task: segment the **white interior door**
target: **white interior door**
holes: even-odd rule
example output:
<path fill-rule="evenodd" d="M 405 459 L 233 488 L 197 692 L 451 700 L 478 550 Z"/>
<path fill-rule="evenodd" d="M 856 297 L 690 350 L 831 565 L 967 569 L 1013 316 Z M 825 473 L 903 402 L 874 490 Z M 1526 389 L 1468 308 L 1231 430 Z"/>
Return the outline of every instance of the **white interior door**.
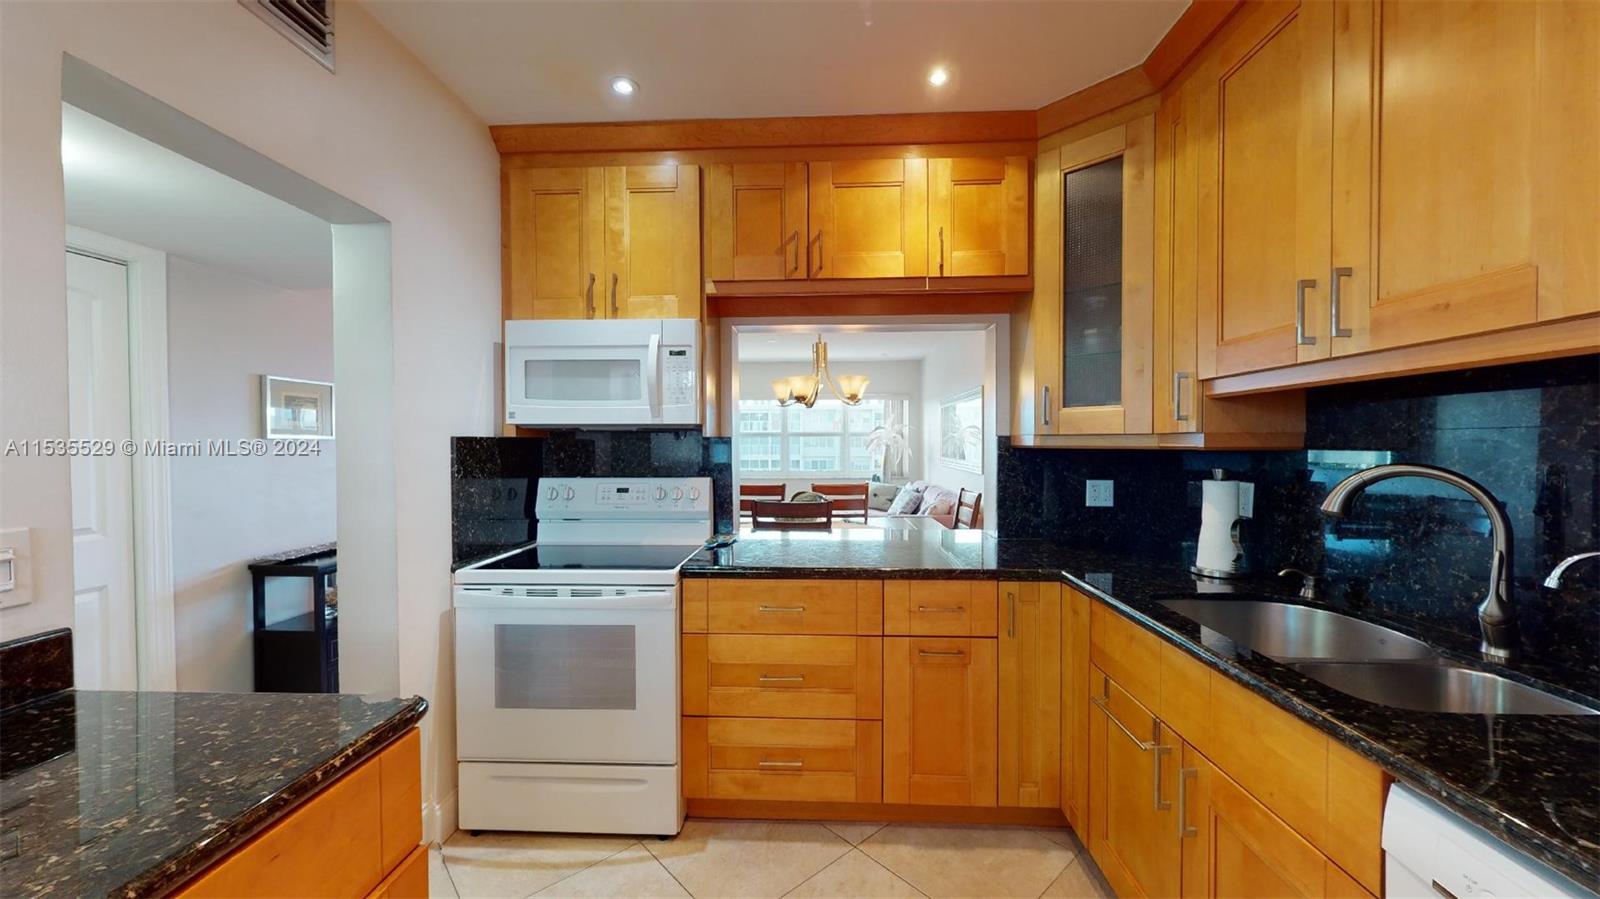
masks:
<path fill-rule="evenodd" d="M 129 323 L 127 266 L 69 251 L 66 256 L 69 333 L 69 436 L 82 451 L 70 457 L 74 546 L 74 661 L 76 686 L 81 689 L 136 690 L 137 684 L 131 459 L 120 444 L 132 436 L 129 379 Z"/>

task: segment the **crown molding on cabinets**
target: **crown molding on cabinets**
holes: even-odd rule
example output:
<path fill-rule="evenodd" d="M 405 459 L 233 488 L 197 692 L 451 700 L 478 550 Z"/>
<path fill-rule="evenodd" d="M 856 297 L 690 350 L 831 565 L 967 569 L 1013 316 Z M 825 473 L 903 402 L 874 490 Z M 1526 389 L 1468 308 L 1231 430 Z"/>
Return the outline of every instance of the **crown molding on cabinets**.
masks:
<path fill-rule="evenodd" d="M 859 145 L 977 143 L 1033 140 L 1036 136 L 1034 110 L 765 118 L 558 124 L 496 125 L 489 128 L 500 154 L 580 152 L 618 152 L 855 146 Z"/>

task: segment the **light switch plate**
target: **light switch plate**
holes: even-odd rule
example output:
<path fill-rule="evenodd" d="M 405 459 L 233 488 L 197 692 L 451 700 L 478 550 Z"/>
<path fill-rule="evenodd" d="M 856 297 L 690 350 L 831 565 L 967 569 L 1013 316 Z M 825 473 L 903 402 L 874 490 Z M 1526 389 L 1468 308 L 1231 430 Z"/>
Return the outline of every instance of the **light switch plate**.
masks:
<path fill-rule="evenodd" d="M 1239 501 L 1239 515 L 1243 518 L 1253 518 L 1254 486 L 1253 482 L 1240 482 L 1238 495 Z"/>
<path fill-rule="evenodd" d="M 0 591 L 0 609 L 23 605 L 32 602 L 32 572 L 31 531 L 27 528 L 0 530 L 0 550 L 8 550 L 10 558 L 0 561 L 0 583 L 10 583 L 11 589 Z"/>
<path fill-rule="evenodd" d="M 1114 480 L 1087 480 L 1085 502 L 1087 507 L 1112 507 L 1114 503 Z"/>

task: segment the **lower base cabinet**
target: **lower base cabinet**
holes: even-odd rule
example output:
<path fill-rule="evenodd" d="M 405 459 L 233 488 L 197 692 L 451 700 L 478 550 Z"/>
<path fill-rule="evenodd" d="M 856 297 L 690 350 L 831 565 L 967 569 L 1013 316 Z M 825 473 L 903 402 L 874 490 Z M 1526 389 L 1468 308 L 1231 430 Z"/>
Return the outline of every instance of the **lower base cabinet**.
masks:
<path fill-rule="evenodd" d="M 428 895 L 426 847 L 421 845 L 420 737 L 415 729 L 331 784 L 181 888 L 174 894 L 185 899 L 212 897 L 239 899 L 280 896 L 403 899 L 425 899 Z"/>
<path fill-rule="evenodd" d="M 1149 896 L 1170 897 L 1179 895 L 1183 849 L 1172 799 L 1176 785 L 1176 768 L 1172 757 L 1179 746 L 1163 723 L 1098 668 L 1091 668 L 1091 682 L 1095 685 L 1088 731 L 1090 769 L 1088 847 L 1108 882 L 1119 896 Z"/>
<path fill-rule="evenodd" d="M 997 646 L 994 638 L 892 637 L 884 639 L 884 801 L 890 803 L 993 806 L 997 803 Z"/>
<path fill-rule="evenodd" d="M 685 797 L 694 798 L 876 803 L 882 801 L 882 725 L 880 721 L 741 718 L 684 718 L 682 744 Z"/>

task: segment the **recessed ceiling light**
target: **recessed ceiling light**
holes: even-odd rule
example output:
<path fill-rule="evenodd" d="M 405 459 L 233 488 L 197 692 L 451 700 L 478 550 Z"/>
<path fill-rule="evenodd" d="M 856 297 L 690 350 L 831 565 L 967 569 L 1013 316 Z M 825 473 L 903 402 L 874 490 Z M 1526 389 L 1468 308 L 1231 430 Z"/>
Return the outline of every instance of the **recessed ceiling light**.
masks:
<path fill-rule="evenodd" d="M 623 96 L 628 96 L 634 94 L 638 88 L 637 83 L 628 77 L 622 76 L 616 76 L 611 82 L 611 88 L 614 93 Z"/>
<path fill-rule="evenodd" d="M 929 84 L 936 87 L 940 87 L 946 84 L 949 79 L 949 72 L 944 66 L 936 66 L 930 72 L 927 79 Z"/>

